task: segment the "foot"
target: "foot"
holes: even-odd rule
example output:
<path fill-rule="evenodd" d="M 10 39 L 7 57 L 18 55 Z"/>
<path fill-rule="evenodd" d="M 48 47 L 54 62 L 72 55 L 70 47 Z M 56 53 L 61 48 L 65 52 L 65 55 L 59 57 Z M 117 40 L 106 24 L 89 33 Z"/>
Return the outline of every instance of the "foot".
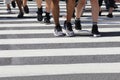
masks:
<path fill-rule="evenodd" d="M 81 29 L 81 21 L 79 20 L 75 20 L 75 30 L 80 31 Z"/>
<path fill-rule="evenodd" d="M 11 1 L 11 4 L 14 9 L 16 6 L 16 5 L 15 1 Z"/>
<path fill-rule="evenodd" d="M 93 25 L 92 29 L 92 33 L 93 37 L 100 37 L 101 36 L 99 31 L 98 30 L 98 26 L 97 25 Z"/>
<path fill-rule="evenodd" d="M 29 13 L 29 9 L 27 5 L 26 4 L 23 8 L 25 13 Z"/>
<path fill-rule="evenodd" d="M 101 15 L 102 13 L 102 11 L 99 11 L 99 16 L 103 16 Z"/>
<path fill-rule="evenodd" d="M 64 24 L 64 28 L 66 32 L 66 36 L 71 37 L 75 36 L 74 35 L 73 29 L 72 28 L 72 24 L 70 22 L 66 22 L 65 20 Z"/>
<path fill-rule="evenodd" d="M 44 23 L 45 23 L 49 24 L 50 22 L 50 13 L 46 12 L 45 11 L 46 14 L 44 19 Z"/>
<path fill-rule="evenodd" d="M 23 12 L 19 12 L 18 16 L 16 17 L 19 18 L 23 18 L 24 13 Z"/>
<path fill-rule="evenodd" d="M 64 36 L 65 35 L 62 31 L 62 27 L 60 25 L 56 25 L 58 26 L 55 26 L 54 31 L 54 36 L 61 37 L 59 36 Z"/>
<path fill-rule="evenodd" d="M 42 7 L 40 8 L 38 8 L 37 15 L 37 19 L 38 21 L 42 21 L 43 19 L 43 15 L 42 17 L 43 12 Z"/>
<path fill-rule="evenodd" d="M 108 14 L 107 17 L 109 18 L 113 18 L 113 15 L 112 14 Z"/>

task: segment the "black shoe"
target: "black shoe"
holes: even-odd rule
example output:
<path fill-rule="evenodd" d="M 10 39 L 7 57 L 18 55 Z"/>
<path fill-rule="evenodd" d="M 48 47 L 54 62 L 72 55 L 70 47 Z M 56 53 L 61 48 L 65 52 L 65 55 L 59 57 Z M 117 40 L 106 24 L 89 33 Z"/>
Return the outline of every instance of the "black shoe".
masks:
<path fill-rule="evenodd" d="M 79 20 L 75 20 L 75 29 L 77 30 L 81 30 L 81 21 Z"/>
<path fill-rule="evenodd" d="M 118 8 L 118 5 L 116 4 L 114 4 L 114 8 Z"/>
<path fill-rule="evenodd" d="M 99 11 L 99 16 L 103 16 L 101 15 L 102 13 L 102 11 Z"/>
<path fill-rule="evenodd" d="M 113 18 L 113 15 L 112 14 L 108 14 L 107 17 L 109 18 Z"/>
<path fill-rule="evenodd" d="M 44 23 L 45 23 L 49 24 L 50 22 L 50 13 L 46 12 L 45 11 L 46 14 L 44 19 Z"/>
<path fill-rule="evenodd" d="M 18 16 L 16 17 L 19 18 L 23 18 L 24 13 L 23 12 L 19 12 Z"/>
<path fill-rule="evenodd" d="M 42 7 L 40 8 L 38 8 L 37 15 L 37 19 L 38 21 L 42 21 L 43 19 L 43 15 L 42 17 L 43 11 Z"/>
<path fill-rule="evenodd" d="M 23 8 L 25 13 L 29 13 L 29 9 L 27 5 L 26 4 Z"/>
<path fill-rule="evenodd" d="M 11 1 L 11 4 L 14 9 L 16 6 L 16 5 L 15 1 Z"/>
<path fill-rule="evenodd" d="M 61 36 L 65 36 L 65 35 L 62 31 L 62 27 L 60 25 L 56 25 L 58 26 L 55 26 L 54 31 L 54 36 L 60 37 Z"/>
<path fill-rule="evenodd" d="M 64 28 L 66 32 L 66 36 L 71 37 L 75 36 L 74 35 L 73 29 L 72 28 L 72 24 L 70 22 L 66 22 L 65 20 L 64 24 Z"/>
<path fill-rule="evenodd" d="M 101 36 L 99 31 L 98 30 L 98 26 L 97 25 L 93 25 L 92 30 L 93 37 L 97 37 Z"/>

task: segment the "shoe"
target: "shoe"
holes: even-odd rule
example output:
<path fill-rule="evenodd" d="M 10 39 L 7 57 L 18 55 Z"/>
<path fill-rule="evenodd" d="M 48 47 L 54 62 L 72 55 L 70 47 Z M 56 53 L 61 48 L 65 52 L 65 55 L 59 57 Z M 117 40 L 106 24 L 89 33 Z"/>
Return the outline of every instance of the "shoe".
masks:
<path fill-rule="evenodd" d="M 46 14 L 44 19 L 44 23 L 45 23 L 49 24 L 50 22 L 50 13 L 46 12 L 45 11 Z"/>
<path fill-rule="evenodd" d="M 62 27 L 59 25 L 57 25 L 54 29 L 54 36 L 58 37 L 62 36 L 66 36 L 65 35 L 62 31 Z"/>
<path fill-rule="evenodd" d="M 107 17 L 109 18 L 113 18 L 113 15 L 112 14 L 108 14 Z"/>
<path fill-rule="evenodd" d="M 24 13 L 23 12 L 19 12 L 18 16 L 16 17 L 19 18 L 23 18 Z"/>
<path fill-rule="evenodd" d="M 72 28 L 72 24 L 70 22 L 66 22 L 65 20 L 64 24 L 64 28 L 66 32 L 66 36 L 71 37 L 75 36 L 74 35 L 73 29 Z"/>
<path fill-rule="evenodd" d="M 7 9 L 7 13 L 10 14 L 11 12 L 12 14 L 11 9 Z"/>
<path fill-rule="evenodd" d="M 38 8 L 37 15 L 37 19 L 38 21 L 42 21 L 43 19 L 43 15 L 42 17 L 43 11 L 42 7 L 40 8 Z"/>
<path fill-rule="evenodd" d="M 75 30 L 80 31 L 81 29 L 81 21 L 79 20 L 75 20 Z"/>
<path fill-rule="evenodd" d="M 93 37 L 100 37 L 101 36 L 99 31 L 98 30 L 98 26 L 97 25 L 93 25 L 92 29 L 92 33 Z"/>
<path fill-rule="evenodd" d="M 29 13 L 29 9 L 27 5 L 26 4 L 23 8 L 25 13 Z"/>
<path fill-rule="evenodd" d="M 116 4 L 114 4 L 114 8 L 118 8 L 118 5 Z"/>
<path fill-rule="evenodd" d="M 15 1 L 11 1 L 11 4 L 14 9 L 16 6 L 16 5 Z"/>
<path fill-rule="evenodd" d="M 99 11 L 99 16 L 103 16 L 101 15 L 102 13 L 102 11 Z"/>

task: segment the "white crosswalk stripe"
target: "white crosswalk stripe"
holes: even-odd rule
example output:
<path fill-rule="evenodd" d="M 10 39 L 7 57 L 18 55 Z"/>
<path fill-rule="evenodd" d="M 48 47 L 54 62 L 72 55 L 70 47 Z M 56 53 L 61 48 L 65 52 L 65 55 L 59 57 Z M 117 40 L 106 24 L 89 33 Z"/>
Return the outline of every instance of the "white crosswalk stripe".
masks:
<path fill-rule="evenodd" d="M 98 75 L 105 74 L 111 74 L 110 78 L 108 79 L 102 79 L 105 80 L 119 80 L 119 78 L 115 79 L 116 78 L 112 75 L 118 75 L 120 72 L 120 67 L 119 69 L 120 63 L 120 19 L 119 17 L 120 13 L 116 11 L 114 13 L 115 18 L 114 16 L 111 20 L 105 16 L 100 16 L 99 19 L 98 26 L 99 24 L 99 29 L 102 35 L 102 36 L 97 38 L 93 38 L 91 34 L 91 13 L 89 9 L 91 9 L 89 2 L 86 6 L 86 10 L 88 10 L 89 11 L 84 11 L 84 14 L 82 18 L 81 17 L 82 22 L 83 30 L 86 30 L 90 32 L 86 34 L 84 32 L 76 33 L 76 37 L 54 37 L 53 32 L 54 24 L 53 17 L 51 20 L 52 23 L 48 25 L 38 22 L 36 18 L 36 12 L 37 8 L 35 2 L 36 1 L 28 1 L 28 5 L 30 9 L 30 13 L 28 14 L 24 14 L 25 18 L 20 19 L 16 18 L 16 17 L 18 13 L 18 8 L 16 8 L 12 10 L 13 14 L 8 14 L 6 10 L 6 7 L 0 3 L 0 80 L 49 80 L 45 78 L 28 79 L 30 78 L 28 77 L 35 76 L 45 76 L 49 77 L 52 76 L 51 80 L 61 80 L 59 79 L 54 78 L 53 75 L 57 77 L 60 75 L 65 75 L 63 76 L 70 75 L 83 75 L 88 76 L 89 73 L 95 76 L 89 76 L 91 79 L 84 79 L 87 80 L 102 80 L 100 79 L 94 79 L 92 78 L 99 77 L 95 75 L 98 74 Z M 61 7 L 61 11 L 60 16 L 62 16 L 66 15 L 65 4 L 66 3 L 61 1 L 60 3 Z M 60 17 L 60 22 L 62 27 L 65 19 L 64 17 Z M 71 79 L 68 77 L 63 77 L 62 80 L 67 80 Z M 76 78 L 70 80 L 72 80 L 85 80 L 77 77 L 77 79 Z M 43 2 L 43 7 L 45 10 L 45 2 Z M 74 19 L 72 19 L 72 23 L 74 27 Z M 106 10 L 103 14 L 105 15 L 107 14 Z M 103 8 L 105 9 L 104 5 Z"/>

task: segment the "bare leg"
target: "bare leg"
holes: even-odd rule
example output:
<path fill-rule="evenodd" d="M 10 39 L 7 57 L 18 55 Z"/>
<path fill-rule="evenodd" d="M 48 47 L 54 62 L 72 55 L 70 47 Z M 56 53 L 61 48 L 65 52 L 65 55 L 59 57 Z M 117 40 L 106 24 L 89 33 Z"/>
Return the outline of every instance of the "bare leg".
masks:
<path fill-rule="evenodd" d="M 54 20 L 56 26 L 59 25 L 60 25 L 59 22 L 59 0 L 52 0 L 52 12 Z"/>
<path fill-rule="evenodd" d="M 93 22 L 98 22 L 99 10 L 98 0 L 89 0 L 91 1 L 92 11 L 92 16 Z"/>
<path fill-rule="evenodd" d="M 75 0 L 67 0 L 67 22 L 71 22 L 72 15 L 73 15 L 75 4 Z"/>
<path fill-rule="evenodd" d="M 22 18 L 24 14 L 23 13 L 22 5 L 22 1 L 20 0 L 16 0 L 16 2 L 20 11 L 17 17 L 20 18 Z"/>

